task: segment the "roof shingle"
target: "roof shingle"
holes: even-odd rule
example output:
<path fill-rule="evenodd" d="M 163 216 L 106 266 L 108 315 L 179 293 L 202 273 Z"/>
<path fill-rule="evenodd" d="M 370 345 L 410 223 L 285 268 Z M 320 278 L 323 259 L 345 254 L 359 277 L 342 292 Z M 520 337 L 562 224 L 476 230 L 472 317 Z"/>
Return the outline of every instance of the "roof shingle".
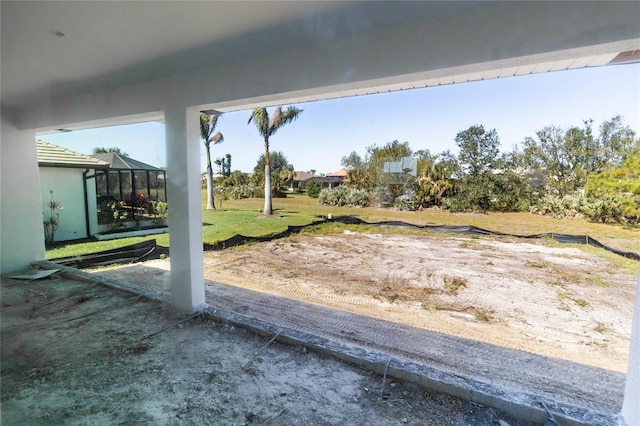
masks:
<path fill-rule="evenodd" d="M 38 165 L 41 167 L 54 167 L 77 168 L 108 169 L 109 163 L 96 158 L 85 155 L 38 139 L 36 140 Z"/>

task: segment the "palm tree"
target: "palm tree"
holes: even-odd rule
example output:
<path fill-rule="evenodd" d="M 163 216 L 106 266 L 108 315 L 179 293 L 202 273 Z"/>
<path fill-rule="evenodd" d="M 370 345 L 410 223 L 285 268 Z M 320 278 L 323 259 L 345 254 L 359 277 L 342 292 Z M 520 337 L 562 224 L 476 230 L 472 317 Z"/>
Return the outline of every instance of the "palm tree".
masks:
<path fill-rule="evenodd" d="M 210 150 L 210 145 L 213 141 L 213 145 L 223 142 L 224 138 L 220 132 L 214 133 L 218 120 L 221 114 L 216 112 L 203 112 L 200 116 L 200 125 L 201 137 L 206 148 L 206 155 L 207 167 L 206 171 L 207 187 L 207 210 L 215 210 L 214 195 L 212 166 Z"/>
<path fill-rule="evenodd" d="M 280 128 L 296 119 L 303 111 L 292 105 L 285 110 L 280 106 L 273 111 L 271 118 L 266 108 L 254 108 L 247 123 L 254 122 L 261 136 L 263 137 L 265 150 L 265 187 L 264 189 L 265 199 L 263 215 L 269 216 L 273 214 L 272 203 L 271 170 L 269 156 L 269 138 Z"/>
<path fill-rule="evenodd" d="M 115 153 L 124 156 L 128 156 L 128 154 L 117 147 L 111 147 L 107 148 L 103 147 L 95 147 L 92 151 L 92 155 L 94 155 L 106 153 Z"/>

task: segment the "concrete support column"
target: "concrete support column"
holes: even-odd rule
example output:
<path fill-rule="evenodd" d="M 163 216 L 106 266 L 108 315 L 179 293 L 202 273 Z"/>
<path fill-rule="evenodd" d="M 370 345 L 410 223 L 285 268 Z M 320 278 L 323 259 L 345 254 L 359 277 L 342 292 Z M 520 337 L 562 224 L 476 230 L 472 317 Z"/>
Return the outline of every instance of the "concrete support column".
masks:
<path fill-rule="evenodd" d="M 171 291 L 173 302 L 179 308 L 190 310 L 199 310 L 205 306 L 201 191 L 200 166 L 199 110 L 182 107 L 172 107 L 165 110 L 166 145 L 167 159 L 167 198 L 169 209 Z"/>
<path fill-rule="evenodd" d="M 1 237 L 0 258 L 0 272 L 5 273 L 26 267 L 33 261 L 44 260 L 45 256 L 43 217 L 43 208 L 40 192 L 40 182 L 34 131 L 23 131 L 17 128 L 10 119 L 11 112 L 2 108 L 0 148 L 0 177 L 2 198 L 0 204 L 0 233 Z"/>
<path fill-rule="evenodd" d="M 636 294 L 629 353 L 624 399 L 622 411 L 622 415 L 627 425 L 632 426 L 640 425 L 640 270 L 639 270 L 636 290 Z"/>

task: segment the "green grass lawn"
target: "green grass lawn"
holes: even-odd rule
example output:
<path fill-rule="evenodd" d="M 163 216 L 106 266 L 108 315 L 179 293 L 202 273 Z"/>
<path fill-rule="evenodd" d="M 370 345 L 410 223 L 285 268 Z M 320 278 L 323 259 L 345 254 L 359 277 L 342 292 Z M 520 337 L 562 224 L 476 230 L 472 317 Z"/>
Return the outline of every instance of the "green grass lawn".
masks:
<path fill-rule="evenodd" d="M 262 218 L 260 215 L 264 199 L 224 200 L 216 211 L 203 211 L 203 243 L 213 244 L 237 234 L 254 237 L 270 235 L 284 231 L 288 225 L 305 225 L 330 214 L 334 216 L 347 215 L 356 216 L 366 221 L 398 220 L 421 225 L 433 224 L 444 225 L 472 225 L 483 228 L 512 234 L 535 234 L 549 232 L 571 234 L 587 234 L 605 244 L 624 250 L 640 251 L 640 231 L 616 225 L 592 223 L 584 220 L 566 219 L 561 220 L 525 213 L 456 214 L 440 210 L 429 210 L 418 212 L 404 212 L 372 207 L 367 208 L 333 207 L 320 205 L 317 201 L 303 194 L 295 194 L 273 200 L 275 218 Z M 115 248 L 154 238 L 160 246 L 169 247 L 169 234 L 161 234 L 153 236 L 126 238 L 116 240 L 69 244 L 47 250 L 46 257 L 50 259 L 92 253 Z M 334 224 L 321 225 L 310 232 L 339 233 L 346 229 L 346 225 Z M 206 195 L 203 190 L 203 206 Z"/>

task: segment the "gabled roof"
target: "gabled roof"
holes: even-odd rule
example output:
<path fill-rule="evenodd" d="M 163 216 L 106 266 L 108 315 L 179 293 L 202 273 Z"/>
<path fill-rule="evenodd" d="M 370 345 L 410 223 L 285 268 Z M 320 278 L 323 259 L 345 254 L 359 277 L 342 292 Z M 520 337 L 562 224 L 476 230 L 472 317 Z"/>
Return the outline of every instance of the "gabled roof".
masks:
<path fill-rule="evenodd" d="M 95 157 L 99 159 L 107 162 L 111 165 L 111 169 L 118 170 L 138 170 L 161 171 L 161 169 L 133 159 L 129 157 L 115 153 L 111 152 L 109 153 L 95 154 Z"/>
<path fill-rule="evenodd" d="M 36 141 L 38 166 L 43 167 L 81 168 L 102 169 L 109 169 L 109 163 L 105 161 L 76 152 L 38 139 Z"/>
<path fill-rule="evenodd" d="M 295 171 L 295 176 L 294 181 L 299 181 L 299 182 L 308 180 L 315 177 L 319 177 L 317 175 L 303 171 Z"/>
<path fill-rule="evenodd" d="M 332 177 L 346 177 L 348 172 L 348 170 L 346 169 L 342 169 L 328 174 L 325 176 Z"/>

